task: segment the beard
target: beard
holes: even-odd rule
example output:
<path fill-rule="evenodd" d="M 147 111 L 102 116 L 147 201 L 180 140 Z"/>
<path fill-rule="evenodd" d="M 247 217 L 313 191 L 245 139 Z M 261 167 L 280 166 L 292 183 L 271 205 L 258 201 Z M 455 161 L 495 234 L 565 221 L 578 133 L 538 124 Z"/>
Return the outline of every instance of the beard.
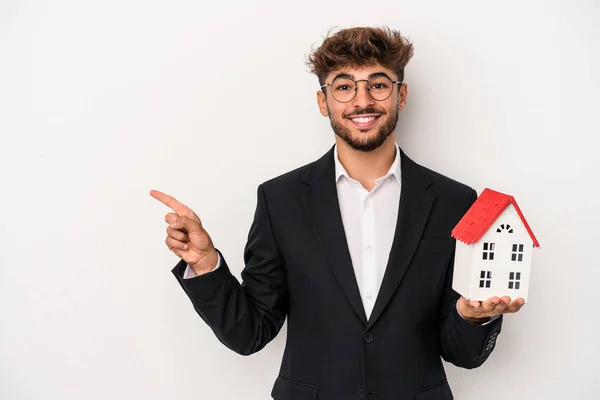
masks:
<path fill-rule="evenodd" d="M 379 148 L 395 129 L 399 118 L 399 112 L 397 108 L 394 108 L 394 112 L 389 117 L 386 123 L 382 126 L 379 129 L 375 135 L 359 139 L 353 137 L 351 130 L 344 126 L 341 121 L 339 121 L 332 117 L 332 113 L 329 113 L 331 126 L 335 134 L 345 141 L 349 146 L 355 150 L 365 152 L 369 152 Z M 367 114 L 378 113 L 382 115 L 379 118 L 383 117 L 386 113 L 373 107 L 366 107 L 368 108 L 352 113 L 352 116 L 357 116 L 363 114 Z"/>

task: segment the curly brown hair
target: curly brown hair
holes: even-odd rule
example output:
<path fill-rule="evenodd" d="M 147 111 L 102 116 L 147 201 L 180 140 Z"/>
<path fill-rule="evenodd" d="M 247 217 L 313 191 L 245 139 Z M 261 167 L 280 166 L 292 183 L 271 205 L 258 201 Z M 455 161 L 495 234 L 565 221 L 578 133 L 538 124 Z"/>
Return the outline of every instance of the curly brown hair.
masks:
<path fill-rule="evenodd" d="M 414 51 L 413 45 L 397 31 L 384 27 L 380 28 L 364 27 L 356 27 L 341 30 L 332 35 L 328 34 L 321 46 L 312 52 L 307 58 L 307 64 L 311 72 L 317 75 L 319 81 L 322 86 L 328 74 L 338 69 L 348 67 L 356 68 L 380 64 L 394 71 L 402 82 L 404 78 L 404 68 L 413 55 Z"/>

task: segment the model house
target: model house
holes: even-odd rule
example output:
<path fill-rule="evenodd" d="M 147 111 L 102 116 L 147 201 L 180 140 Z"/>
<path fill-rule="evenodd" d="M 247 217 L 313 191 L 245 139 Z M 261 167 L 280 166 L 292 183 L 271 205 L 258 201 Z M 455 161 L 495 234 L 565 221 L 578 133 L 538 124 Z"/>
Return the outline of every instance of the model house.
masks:
<path fill-rule="evenodd" d="M 513 299 L 521 297 L 527 301 L 533 248 L 540 246 L 514 198 L 508 195 L 486 188 L 452 231 L 452 237 L 456 239 L 456 245 L 453 284 L 453 289 L 469 300 L 483 301 L 495 296 L 509 296 Z"/>

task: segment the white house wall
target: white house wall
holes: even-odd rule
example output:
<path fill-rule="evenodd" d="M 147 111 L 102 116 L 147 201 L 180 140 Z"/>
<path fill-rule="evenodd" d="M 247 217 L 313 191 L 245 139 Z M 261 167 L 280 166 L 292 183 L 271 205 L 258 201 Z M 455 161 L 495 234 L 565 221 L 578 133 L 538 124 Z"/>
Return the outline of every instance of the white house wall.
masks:
<path fill-rule="evenodd" d="M 468 298 L 470 294 L 470 290 L 472 271 L 473 245 L 467 245 L 457 240 L 456 243 L 453 280 L 453 289 L 464 297 Z"/>
<path fill-rule="evenodd" d="M 495 296 L 508 296 L 512 299 L 519 297 L 527 299 L 533 247 L 533 242 L 514 207 L 511 203 L 478 242 L 474 244 L 474 250 L 472 254 L 472 265 L 470 286 L 471 290 L 471 300 L 485 300 Z M 520 290 L 509 289 L 509 272 L 521 272 Z M 523 261 L 511 261 L 513 244 L 523 244 Z M 482 256 L 484 249 L 484 243 L 494 243 L 494 260 L 484 260 Z M 491 271 L 491 288 L 480 288 L 481 271 Z M 498 234 L 497 229 L 503 224 L 513 229 L 513 233 L 509 233 L 507 228 Z"/>

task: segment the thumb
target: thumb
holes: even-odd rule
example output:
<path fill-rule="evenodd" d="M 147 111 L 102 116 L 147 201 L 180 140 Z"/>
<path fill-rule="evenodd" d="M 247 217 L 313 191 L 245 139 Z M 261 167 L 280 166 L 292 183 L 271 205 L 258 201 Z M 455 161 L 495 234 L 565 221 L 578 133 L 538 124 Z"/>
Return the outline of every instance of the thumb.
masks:
<path fill-rule="evenodd" d="M 197 221 L 192 220 L 189 218 L 184 216 L 180 216 L 176 219 L 170 223 L 171 228 L 185 231 L 189 233 L 198 233 L 202 231 L 201 224 Z"/>

